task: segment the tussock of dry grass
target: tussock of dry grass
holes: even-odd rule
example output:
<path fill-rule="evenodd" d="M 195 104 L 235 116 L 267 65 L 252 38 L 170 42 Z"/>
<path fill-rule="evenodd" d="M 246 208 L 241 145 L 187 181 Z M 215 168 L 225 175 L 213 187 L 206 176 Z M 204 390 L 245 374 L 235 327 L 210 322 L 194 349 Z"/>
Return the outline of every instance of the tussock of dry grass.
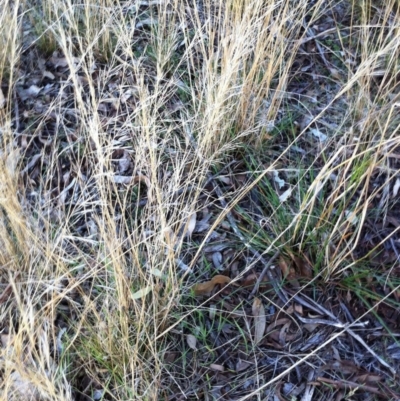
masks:
<path fill-rule="evenodd" d="M 182 312 L 179 302 L 202 273 L 196 267 L 213 229 L 222 223 L 228 210 L 219 210 L 200 244 L 192 250 L 185 232 L 194 213 L 201 219 L 200 201 L 204 202 L 204 184 L 208 177 L 245 152 L 267 152 L 271 135 L 270 126 L 285 118 L 287 96 L 293 86 L 294 65 L 308 32 L 327 5 L 318 0 L 309 18 L 310 2 L 238 1 L 182 1 L 137 3 L 107 1 L 14 1 L 0 0 L 0 83 L 7 102 L 0 112 L 0 317 L 2 336 L 0 356 L 1 398 L 12 400 L 34 399 L 61 400 L 81 399 L 78 391 L 107 400 L 157 400 L 171 397 L 169 386 L 180 388 L 179 379 L 168 375 L 164 359 L 171 347 L 167 335 L 179 332 L 179 323 L 197 311 L 197 306 Z M 367 254 L 354 257 L 370 207 L 378 201 L 384 216 L 393 203 L 392 188 L 397 176 L 391 168 L 391 157 L 399 151 L 398 126 L 399 13 L 395 2 L 379 6 L 361 0 L 350 6 L 353 22 L 348 29 L 339 30 L 346 64 L 331 73 L 332 95 L 301 128 L 296 138 L 284 139 L 273 162 L 258 165 L 253 180 L 226 199 L 231 208 L 237 207 L 253 188 L 277 170 L 284 169 L 292 146 L 303 146 L 311 127 L 328 120 L 327 142 L 314 141 L 312 153 L 319 167 L 312 180 L 293 184 L 292 200 L 277 207 L 269 217 L 275 236 L 262 243 L 266 254 L 278 248 L 306 253 L 312 234 L 318 232 L 323 261 L 316 277 L 347 277 Z M 63 61 L 52 69 L 61 73 L 40 114 L 16 108 L 15 101 L 25 81 L 32 86 L 38 57 Z M 46 147 L 36 139 L 47 126 L 52 121 L 52 139 Z M 273 385 L 270 380 L 239 399 L 250 399 Z M 141 176 L 127 185 L 118 183 L 114 176 Z M 315 169 L 312 163 L 301 170 L 305 176 Z M 38 107 L 37 98 L 32 96 L 31 109 Z M 37 162 L 29 169 L 28 165 L 37 154 Z M 282 212 L 291 221 L 284 226 Z M 216 200 L 209 196 L 210 205 L 215 208 Z"/>

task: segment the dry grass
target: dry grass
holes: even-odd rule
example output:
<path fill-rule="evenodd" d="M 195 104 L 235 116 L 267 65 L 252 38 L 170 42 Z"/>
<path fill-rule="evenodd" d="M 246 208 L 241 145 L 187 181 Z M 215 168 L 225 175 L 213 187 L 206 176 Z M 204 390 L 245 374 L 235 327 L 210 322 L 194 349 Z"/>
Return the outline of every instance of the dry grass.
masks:
<path fill-rule="evenodd" d="M 187 230 L 192 215 L 199 212 L 207 174 L 220 170 L 231 159 L 250 152 L 266 152 L 281 141 L 271 135 L 270 126 L 289 113 L 285 101 L 293 82 L 293 72 L 299 49 L 327 2 L 318 1 L 307 21 L 308 1 L 288 2 L 238 0 L 193 2 L 184 0 L 144 2 L 85 1 L 0 1 L 0 80 L 6 103 L 0 111 L 1 158 L 0 163 L 0 315 L 2 339 L 0 358 L 1 398 L 9 400 L 41 399 L 62 400 L 81 399 L 78 391 L 107 400 L 157 400 L 169 397 L 169 380 L 164 361 L 168 343 L 167 336 L 178 329 L 178 324 L 198 309 L 180 310 L 181 297 L 203 273 L 196 269 L 198 258 L 189 258 Z M 350 7 L 352 22 L 346 30 L 338 27 L 343 63 L 330 71 L 331 97 L 301 126 L 296 138 L 284 138 L 273 161 L 253 168 L 254 179 L 227 199 L 232 209 L 275 170 L 298 167 L 303 173 L 292 187 L 291 200 L 279 204 L 269 217 L 275 235 L 261 245 L 266 254 L 277 248 L 306 255 L 311 244 L 324 254 L 315 278 L 349 277 L 362 259 L 369 259 L 370 254 L 354 257 L 371 205 L 378 203 L 380 220 L 391 210 L 396 173 L 391 166 L 393 155 L 398 156 L 399 10 L 395 0 L 379 6 L 362 0 Z M 58 52 L 51 68 L 61 74 L 50 82 L 55 88 L 41 98 L 28 94 L 20 111 L 15 101 L 31 85 L 44 86 L 37 58 L 50 59 L 54 50 Z M 315 163 L 301 167 L 285 165 L 292 145 L 302 147 L 307 139 Z M 224 221 L 227 210 L 219 212 L 194 253 L 201 257 L 208 235 Z M 323 142 L 308 140 L 309 130 L 321 121 L 329 138 Z M 278 377 L 243 396 L 242 400 L 260 396 Z M 113 176 L 139 176 L 125 185 Z M 146 198 L 148 203 L 139 208 L 135 203 Z"/>

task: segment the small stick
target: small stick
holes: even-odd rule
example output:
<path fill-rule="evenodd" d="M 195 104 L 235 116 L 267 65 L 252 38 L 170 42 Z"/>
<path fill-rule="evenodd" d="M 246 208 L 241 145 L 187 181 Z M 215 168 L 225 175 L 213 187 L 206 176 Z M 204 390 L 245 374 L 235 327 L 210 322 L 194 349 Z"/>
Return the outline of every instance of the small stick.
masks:
<path fill-rule="evenodd" d="M 267 270 L 271 268 L 272 263 L 276 260 L 280 253 L 279 249 L 269 260 L 265 265 L 262 271 L 255 284 L 253 289 L 248 298 L 249 299 L 255 295 L 258 290 L 261 283 L 263 279 L 267 272 Z"/>
<path fill-rule="evenodd" d="M 214 178 L 211 174 L 207 174 L 207 182 L 212 182 L 215 191 L 217 195 L 222 208 L 226 210 L 226 215 L 232 229 L 236 235 L 257 260 L 261 262 L 264 266 L 263 271 L 267 276 L 273 286 L 276 293 L 285 305 L 288 301 L 286 295 L 280 290 L 279 286 L 275 277 L 271 272 L 270 265 L 273 261 L 274 256 L 268 263 L 266 260 L 262 255 L 262 254 L 252 247 L 240 231 L 236 223 L 232 213 L 224 197 L 223 192 L 218 184 Z M 189 140 L 201 159 L 202 159 L 202 156 L 198 150 L 197 143 L 193 137 L 189 132 L 188 136 Z M 275 260 L 279 253 L 278 253 L 275 257 Z"/>
<path fill-rule="evenodd" d="M 278 284 L 276 279 L 271 271 L 270 266 L 274 259 L 280 254 L 278 250 L 268 263 L 265 258 L 255 249 L 247 242 L 245 238 L 242 234 L 239 229 L 224 197 L 221 189 L 218 184 L 213 179 L 212 181 L 216 194 L 217 192 L 219 202 L 224 209 L 227 210 L 226 215 L 231 227 L 236 235 L 246 247 L 264 266 L 263 273 L 267 275 L 280 299 L 285 303 L 287 303 L 287 299 L 285 295 L 281 292 Z"/>

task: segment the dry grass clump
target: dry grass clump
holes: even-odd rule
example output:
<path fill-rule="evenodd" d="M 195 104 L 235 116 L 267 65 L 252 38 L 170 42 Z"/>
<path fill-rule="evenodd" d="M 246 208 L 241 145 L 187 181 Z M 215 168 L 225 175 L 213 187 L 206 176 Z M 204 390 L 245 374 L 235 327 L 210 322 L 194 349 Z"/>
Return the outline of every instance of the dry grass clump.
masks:
<path fill-rule="evenodd" d="M 399 13 L 395 2 L 379 6 L 362 1 L 355 4 L 341 3 L 344 11 L 352 13 L 344 30 L 331 17 L 329 29 L 337 33 L 341 47 L 334 52 L 338 63 L 312 69 L 314 83 L 323 72 L 328 83 L 322 94 L 309 91 L 295 103 L 297 76 L 309 71 L 303 66 L 305 46 L 319 36 L 314 25 L 331 9 L 337 10 L 337 2 L 288 2 L 236 0 L 195 2 L 186 0 L 129 2 L 119 1 L 0 1 L 0 96 L 0 142 L 0 326 L 2 343 L 0 350 L 0 392 L 2 399 L 85 400 L 158 400 L 196 391 L 182 367 L 182 379 L 168 368 L 166 360 L 181 349 L 178 343 L 185 323 L 203 308 L 190 297 L 190 288 L 200 277 L 213 276 L 206 249 L 212 239 L 227 240 L 234 234 L 225 217 L 257 191 L 271 232 L 260 228 L 246 211 L 235 214 L 246 242 L 264 254 L 279 248 L 285 260 L 303 258 L 315 268 L 304 289 L 322 276 L 326 279 L 348 277 L 387 240 L 396 235 L 397 229 L 387 233 L 371 251 L 358 249 L 373 207 L 379 220 L 390 214 L 395 202 L 393 185 L 398 179 L 393 164 L 398 158 L 398 48 Z M 226 175 L 219 181 L 233 187 L 225 195 L 228 207 L 220 211 L 218 198 L 208 189 L 210 174 Z M 237 284 L 257 263 L 247 258 L 243 241 L 236 238 L 232 253 L 247 264 L 232 277 Z M 262 394 L 275 380 L 268 380 L 240 394 L 242 400 Z M 279 175 L 287 187 L 269 186 Z M 228 166 L 237 159 L 237 172 Z"/>

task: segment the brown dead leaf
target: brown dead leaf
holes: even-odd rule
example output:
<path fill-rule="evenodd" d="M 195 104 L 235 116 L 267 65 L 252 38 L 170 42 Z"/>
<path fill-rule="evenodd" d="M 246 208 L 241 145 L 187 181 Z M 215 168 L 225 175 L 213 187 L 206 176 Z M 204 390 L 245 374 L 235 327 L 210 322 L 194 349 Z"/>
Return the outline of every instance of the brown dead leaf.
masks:
<path fill-rule="evenodd" d="M 194 292 L 195 296 L 198 296 L 210 294 L 214 289 L 216 285 L 222 285 L 230 283 L 231 279 L 229 277 L 222 275 L 216 275 L 209 281 L 203 283 L 195 284 L 192 288 Z"/>
<path fill-rule="evenodd" d="M 173 363 L 178 357 L 179 356 L 177 352 L 167 351 L 164 355 L 164 362 L 167 363 Z"/>
<path fill-rule="evenodd" d="M 253 287 L 254 285 L 257 281 L 258 277 L 255 273 L 251 273 L 245 277 L 241 283 L 242 287 Z"/>
<path fill-rule="evenodd" d="M 301 315 L 303 315 L 303 309 L 302 305 L 296 303 L 295 305 L 294 303 L 294 310 Z"/>
<path fill-rule="evenodd" d="M 282 326 L 279 332 L 279 343 L 283 346 L 285 346 L 289 340 L 287 334 L 291 323 L 289 322 Z M 291 336 L 292 338 L 294 337 L 292 336 Z"/>
<path fill-rule="evenodd" d="M 310 264 L 306 258 L 301 258 L 293 255 L 294 261 L 297 267 L 297 271 L 299 272 L 302 277 L 309 278 L 313 278 L 313 270 Z"/>
<path fill-rule="evenodd" d="M 282 276 L 285 278 L 286 278 L 291 274 L 290 269 L 286 261 L 283 257 L 280 257 L 278 261 L 278 264 L 282 272 Z"/>
<path fill-rule="evenodd" d="M 268 333 L 277 327 L 287 324 L 291 320 L 288 318 L 283 318 L 279 319 L 274 319 L 272 323 L 267 327 L 267 333 Z"/>
<path fill-rule="evenodd" d="M 239 360 L 236 364 L 236 371 L 238 372 L 242 371 L 246 369 L 250 366 L 252 365 L 252 363 L 244 360 L 239 359 Z"/>
<path fill-rule="evenodd" d="M 366 373 L 368 374 L 365 374 L 361 375 L 354 379 L 352 380 L 354 381 L 362 383 L 369 383 L 378 382 L 383 380 L 382 376 L 381 376 L 374 374 Z"/>
<path fill-rule="evenodd" d="M 261 300 L 259 298 L 255 298 L 252 307 L 252 311 L 254 318 L 254 325 L 255 329 L 254 334 L 254 340 L 255 344 L 258 344 L 262 339 L 263 338 L 266 326 L 266 320 L 265 309 L 263 305 Z"/>
<path fill-rule="evenodd" d="M 10 284 L 8 284 L 1 294 L 0 297 L 0 304 L 4 303 L 9 297 L 11 295 L 12 291 L 12 285 Z"/>

